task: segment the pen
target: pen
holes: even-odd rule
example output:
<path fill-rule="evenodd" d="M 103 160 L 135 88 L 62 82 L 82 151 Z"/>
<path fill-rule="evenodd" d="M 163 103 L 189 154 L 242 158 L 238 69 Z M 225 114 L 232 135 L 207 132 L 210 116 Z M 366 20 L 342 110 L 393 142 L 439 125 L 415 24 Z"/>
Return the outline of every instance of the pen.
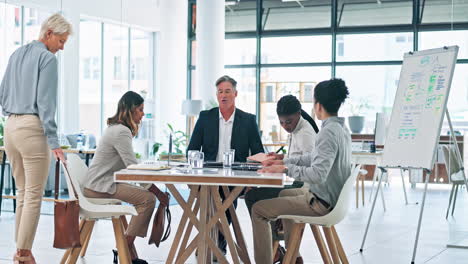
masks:
<path fill-rule="evenodd" d="M 284 148 L 284 146 L 281 146 L 275 153 L 277 154 L 283 150 Z"/>

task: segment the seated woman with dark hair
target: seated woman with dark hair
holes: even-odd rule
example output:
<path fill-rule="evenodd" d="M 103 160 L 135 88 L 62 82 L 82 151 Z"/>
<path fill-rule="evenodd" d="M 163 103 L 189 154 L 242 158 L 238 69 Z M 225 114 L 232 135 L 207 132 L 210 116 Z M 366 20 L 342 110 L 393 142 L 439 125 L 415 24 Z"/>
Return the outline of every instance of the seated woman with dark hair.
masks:
<path fill-rule="evenodd" d="M 277 103 L 277 113 L 280 124 L 288 133 L 288 151 L 286 155 L 282 154 L 277 154 L 273 152 L 269 153 L 268 156 L 273 156 L 277 160 L 283 160 L 285 157 L 288 158 L 312 152 L 315 142 L 316 136 L 319 130 L 314 120 L 302 108 L 300 101 L 294 95 L 285 95 Z M 261 200 L 270 199 L 278 197 L 280 192 L 285 189 L 300 188 L 304 186 L 304 183 L 300 181 L 294 181 L 292 185 L 286 186 L 283 188 L 271 188 L 269 187 L 255 188 L 248 190 L 245 196 L 245 201 L 249 212 L 251 215 L 252 206 L 257 202 Z M 279 249 L 274 259 L 274 263 L 281 261 L 283 249 Z M 272 236 L 273 240 L 281 240 L 276 229 L 272 225 L 273 229 Z"/>
<path fill-rule="evenodd" d="M 267 246 L 272 244 L 271 230 L 268 222 L 282 215 L 321 216 L 329 213 L 335 205 L 339 195 L 351 171 L 351 137 L 343 118 L 337 116 L 339 109 L 347 97 L 349 93 L 344 81 L 340 79 L 333 79 L 321 82 L 314 89 L 314 109 L 318 119 L 323 121 L 321 130 L 317 136 L 314 151 L 295 157 L 287 158 L 280 160 L 265 161 L 262 165 L 266 166 L 259 172 L 266 173 L 284 173 L 293 178 L 308 184 L 308 188 L 289 189 L 281 191 L 278 198 L 259 201 L 252 206 L 252 219 L 255 257 L 255 263 L 272 263 L 272 246 Z M 285 220 L 284 224 L 286 247 L 289 243 L 289 237 L 293 224 L 292 220 Z M 302 257 L 298 257 L 295 263 L 303 263 Z"/>
<path fill-rule="evenodd" d="M 300 102 L 294 95 L 285 95 L 277 102 L 277 113 L 281 126 L 289 133 L 287 143 L 288 141 L 288 150 L 286 157 L 288 158 L 301 155 L 307 153 L 312 152 L 315 143 L 315 139 L 318 132 L 318 128 L 314 120 L 303 110 Z M 271 188 L 265 187 L 250 189 L 245 196 L 245 200 L 249 213 L 251 213 L 251 209 L 254 203 L 260 200 L 269 199 L 277 197 L 282 189 L 283 188 Z M 271 152 L 268 156 L 274 156 L 276 160 L 283 160 L 286 156 L 283 154 L 278 154 Z M 303 182 L 296 181 L 291 185 L 284 188 L 299 188 L 303 186 Z"/>
<path fill-rule="evenodd" d="M 118 199 L 134 205 L 138 215 L 132 217 L 126 232 L 127 243 L 128 243 L 133 264 L 147 264 L 146 261 L 137 258 L 133 245 L 136 236 L 142 237 L 146 236 L 149 224 L 155 207 L 156 197 L 152 192 L 141 187 L 124 183 L 115 183 L 113 176 L 114 172 L 125 168 L 132 164 L 136 164 L 137 160 L 132 145 L 132 138 L 138 135 L 139 125 L 144 115 L 144 99 L 137 93 L 130 91 L 122 96 L 118 103 L 117 113 L 112 117 L 107 120 L 108 127 L 101 138 L 92 162 L 87 174 L 87 179 L 84 190 L 84 196 L 91 198 L 109 198 Z"/>

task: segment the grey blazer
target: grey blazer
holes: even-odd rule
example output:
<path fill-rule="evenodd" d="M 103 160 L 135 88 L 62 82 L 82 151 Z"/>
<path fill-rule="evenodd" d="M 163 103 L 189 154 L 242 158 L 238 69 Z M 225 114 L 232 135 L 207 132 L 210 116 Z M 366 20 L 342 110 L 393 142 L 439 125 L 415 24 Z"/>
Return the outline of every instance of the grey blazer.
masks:
<path fill-rule="evenodd" d="M 113 176 L 113 173 L 117 171 L 125 168 L 132 164 L 136 164 L 137 160 L 132 145 L 132 135 L 129 128 L 120 124 L 116 124 L 108 127 L 105 131 L 100 141 L 84 182 L 84 187 L 99 192 L 103 192 L 111 194 L 115 193 L 116 189 Z"/>

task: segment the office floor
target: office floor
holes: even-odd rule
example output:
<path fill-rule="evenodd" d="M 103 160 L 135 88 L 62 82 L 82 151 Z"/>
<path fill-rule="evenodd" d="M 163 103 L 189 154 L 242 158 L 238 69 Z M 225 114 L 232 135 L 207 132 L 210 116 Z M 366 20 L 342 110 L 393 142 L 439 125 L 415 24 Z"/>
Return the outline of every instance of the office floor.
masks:
<path fill-rule="evenodd" d="M 391 178 L 390 184 L 384 188 L 387 205 L 387 212 L 383 213 L 382 204 L 378 201 L 363 254 L 359 250 L 370 209 L 368 199 L 371 183 L 366 182 L 366 206 L 356 209 L 353 195 L 352 206 L 346 219 L 336 227 L 349 259 L 350 263 L 383 264 L 410 263 L 420 206 L 415 204 L 405 205 L 401 184 L 401 179 L 397 178 Z M 438 263 L 468 263 L 468 249 L 455 249 L 446 247 L 447 242 L 456 242 L 468 237 L 468 195 L 465 189 L 458 194 L 457 204 L 454 217 L 446 221 L 445 215 L 450 189 L 449 185 L 433 185 L 429 185 L 416 262 L 433 264 Z M 111 221 L 104 220 L 98 222 L 95 227 L 86 257 L 82 259 L 77 263 L 112 263 L 112 256 L 111 249 L 115 247 Z M 42 215 L 40 221 L 33 251 L 39 264 L 50 263 L 58 263 L 64 251 L 52 248 L 53 234 L 53 215 Z M 12 263 L 11 258 L 15 247 L 13 242 L 14 230 L 14 213 L 3 211 L 0 217 L 0 263 Z M 136 243 L 141 258 L 147 259 L 149 263 L 163 263 L 168 252 L 173 236 L 173 232 L 169 241 L 163 242 L 159 249 L 152 245 L 148 247 L 146 239 L 137 239 Z M 310 230 L 307 229 L 300 249 L 306 263 L 322 263 Z M 237 210 L 252 260 L 253 258 L 253 246 L 251 226 L 245 203 L 241 200 Z M 421 200 L 424 184 L 417 184 L 415 189 L 408 189 L 409 201 L 414 203 Z M 182 213 L 178 206 L 172 206 L 173 224 L 172 228 L 174 233 Z M 4 201 L 3 209 L 11 211 L 11 201 Z M 188 263 L 196 263 L 196 259 L 192 256 Z"/>

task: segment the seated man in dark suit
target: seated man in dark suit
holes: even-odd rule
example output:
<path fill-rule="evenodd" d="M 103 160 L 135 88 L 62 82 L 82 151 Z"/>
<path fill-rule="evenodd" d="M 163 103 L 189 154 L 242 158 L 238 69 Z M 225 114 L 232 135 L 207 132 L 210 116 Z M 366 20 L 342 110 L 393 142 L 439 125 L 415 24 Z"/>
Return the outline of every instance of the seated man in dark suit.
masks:
<path fill-rule="evenodd" d="M 237 81 L 226 75 L 219 78 L 216 82 L 216 93 L 219 106 L 206 111 L 202 111 L 196 124 L 187 150 L 203 150 L 206 161 L 222 161 L 223 152 L 231 149 L 235 149 L 235 162 L 245 162 L 247 157 L 264 151 L 256 121 L 255 115 L 247 113 L 235 107 L 235 100 L 237 96 L 237 91 L 236 89 Z M 226 241 L 220 232 L 218 238 L 218 245 L 225 254 L 226 251 Z M 232 222 L 228 211 L 227 213 L 228 223 Z M 220 191 L 221 196 L 224 200 L 224 193 Z M 234 206 L 237 207 L 237 198 L 234 202 Z"/>

